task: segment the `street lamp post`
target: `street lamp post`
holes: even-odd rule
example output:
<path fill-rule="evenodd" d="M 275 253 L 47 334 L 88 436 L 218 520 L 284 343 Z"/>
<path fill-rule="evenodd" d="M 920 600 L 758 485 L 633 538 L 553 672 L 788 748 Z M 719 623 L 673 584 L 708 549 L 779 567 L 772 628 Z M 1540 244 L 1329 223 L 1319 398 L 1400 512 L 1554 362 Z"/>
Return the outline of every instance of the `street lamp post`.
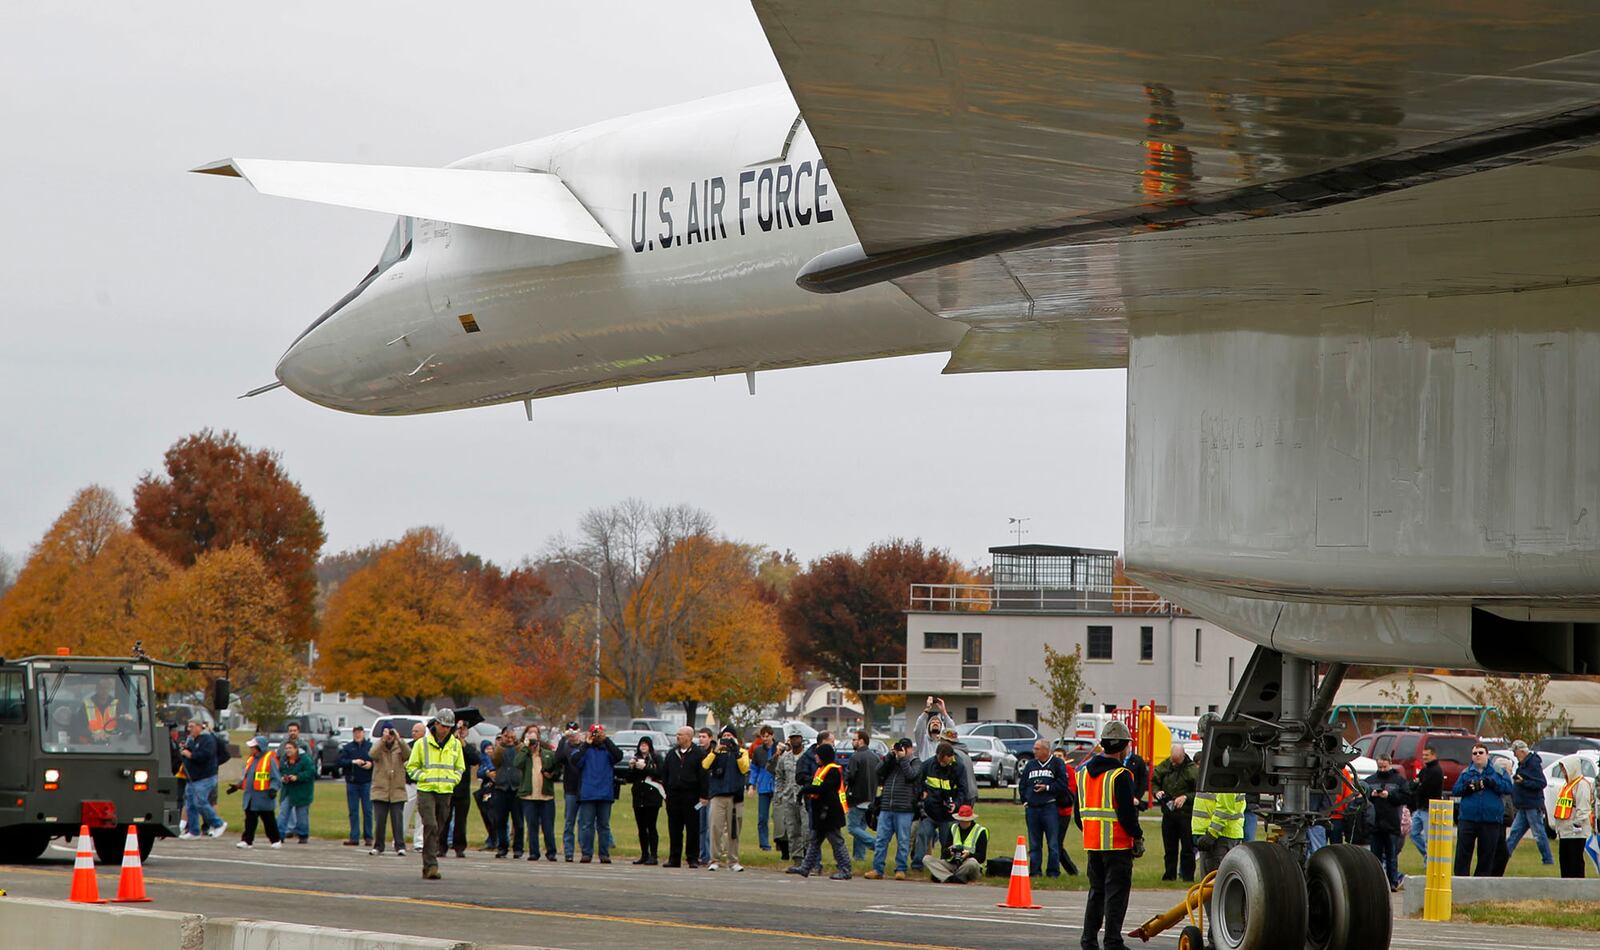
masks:
<path fill-rule="evenodd" d="M 601 610 L 601 575 L 585 564 L 569 557 L 560 557 L 555 560 L 580 568 L 591 575 L 595 582 L 595 613 L 596 613 L 592 672 L 593 676 L 593 692 L 594 714 L 592 722 L 598 723 L 600 716 L 600 683 L 601 641 L 603 617 Z"/>

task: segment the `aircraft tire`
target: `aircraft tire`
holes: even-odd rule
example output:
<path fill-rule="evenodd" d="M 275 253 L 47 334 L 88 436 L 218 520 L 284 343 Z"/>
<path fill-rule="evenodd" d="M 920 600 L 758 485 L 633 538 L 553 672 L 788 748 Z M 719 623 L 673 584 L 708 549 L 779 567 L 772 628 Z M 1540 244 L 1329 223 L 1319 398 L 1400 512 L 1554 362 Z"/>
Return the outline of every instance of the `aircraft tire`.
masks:
<path fill-rule="evenodd" d="M 1341 844 L 1320 848 L 1309 860 L 1306 874 L 1308 899 L 1306 946 L 1311 950 L 1362 950 L 1366 948 L 1386 948 L 1390 945 L 1392 918 L 1388 882 L 1381 864 L 1369 850 L 1355 845 Z"/>
<path fill-rule="evenodd" d="M 1307 894 L 1305 876 L 1290 850 L 1271 842 L 1247 842 L 1231 849 L 1223 859 L 1217 874 L 1210 908 L 1213 946 L 1221 950 L 1278 950 L 1302 946 L 1307 928 Z"/>

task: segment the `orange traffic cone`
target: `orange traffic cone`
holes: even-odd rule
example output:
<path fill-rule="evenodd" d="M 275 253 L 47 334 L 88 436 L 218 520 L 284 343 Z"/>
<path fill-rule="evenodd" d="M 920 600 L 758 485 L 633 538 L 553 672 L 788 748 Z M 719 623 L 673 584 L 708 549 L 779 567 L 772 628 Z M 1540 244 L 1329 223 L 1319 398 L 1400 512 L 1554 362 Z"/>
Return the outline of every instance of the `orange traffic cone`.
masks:
<path fill-rule="evenodd" d="M 1041 909 L 1041 905 L 1034 904 L 1031 895 L 1031 884 L 1029 874 L 1029 860 L 1025 837 L 1018 836 L 1012 864 L 1011 874 L 1006 901 L 996 906 L 1001 908 L 1024 909 Z"/>
<path fill-rule="evenodd" d="M 85 823 L 80 829 L 69 900 L 73 902 L 98 904 L 107 902 L 99 897 L 94 861 L 94 850 L 89 829 Z"/>
<path fill-rule="evenodd" d="M 138 835 L 136 826 L 129 825 L 117 895 L 113 902 L 150 902 L 151 898 L 146 895 L 141 861 Z"/>

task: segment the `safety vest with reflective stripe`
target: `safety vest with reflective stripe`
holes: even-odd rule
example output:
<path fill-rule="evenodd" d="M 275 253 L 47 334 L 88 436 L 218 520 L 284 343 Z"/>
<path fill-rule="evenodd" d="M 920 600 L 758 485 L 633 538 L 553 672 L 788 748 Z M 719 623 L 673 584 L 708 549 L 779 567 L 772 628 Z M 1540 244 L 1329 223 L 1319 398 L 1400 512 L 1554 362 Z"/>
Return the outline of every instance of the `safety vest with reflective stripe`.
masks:
<path fill-rule="evenodd" d="M 1356 781 L 1354 773 L 1346 766 L 1343 770 L 1343 779 L 1340 783 L 1338 792 L 1332 804 L 1329 817 L 1335 819 L 1344 817 L 1350 802 L 1355 798 L 1356 792 L 1355 785 Z M 1242 824 L 1240 837 L 1242 838 Z"/>
<path fill-rule="evenodd" d="M 419 791 L 440 794 L 452 794 L 466 768 L 462 747 L 457 737 L 451 734 L 441 746 L 430 731 L 425 737 L 414 745 L 406 769 Z"/>
<path fill-rule="evenodd" d="M 839 766 L 833 762 L 818 769 L 812 783 L 814 787 L 820 787 L 831 770 L 839 770 Z M 849 808 L 844 779 L 841 771 L 838 793 L 840 805 L 843 813 L 848 814 Z"/>
<path fill-rule="evenodd" d="M 1245 800 L 1243 795 L 1236 793 L 1199 792 L 1195 797 L 1191 829 L 1193 834 L 1242 840 L 1244 835 Z"/>
<path fill-rule="evenodd" d="M 1553 814 L 1554 820 L 1563 821 L 1570 819 L 1575 809 L 1575 796 L 1577 786 L 1584 780 L 1581 775 L 1564 785 L 1559 793 L 1554 806 Z"/>
<path fill-rule="evenodd" d="M 1121 825 L 1116 816 L 1114 797 L 1115 779 L 1120 775 L 1128 775 L 1131 782 L 1131 774 L 1126 768 L 1116 767 L 1096 777 L 1084 771 L 1082 787 L 1082 800 L 1079 813 L 1081 817 L 1085 851 L 1118 851 L 1132 849 L 1134 839 Z"/>
<path fill-rule="evenodd" d="M 275 759 L 275 753 L 269 750 L 263 753 L 258 753 L 249 760 L 244 767 L 243 774 L 250 777 L 250 788 L 255 791 L 268 791 L 271 787 L 271 772 L 273 763 Z"/>
<path fill-rule="evenodd" d="M 117 716 L 118 703 L 114 698 L 105 708 L 103 712 L 96 709 L 93 698 L 85 699 L 84 706 L 89 732 L 94 733 L 106 731 L 113 723 Z"/>

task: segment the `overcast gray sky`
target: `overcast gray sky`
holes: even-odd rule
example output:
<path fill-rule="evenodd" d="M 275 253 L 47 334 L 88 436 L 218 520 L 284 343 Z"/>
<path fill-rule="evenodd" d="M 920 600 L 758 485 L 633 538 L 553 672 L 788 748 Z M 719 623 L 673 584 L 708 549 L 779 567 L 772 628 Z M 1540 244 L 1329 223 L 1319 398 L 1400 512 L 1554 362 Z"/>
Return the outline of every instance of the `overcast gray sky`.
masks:
<path fill-rule="evenodd" d="M 227 156 L 430 165 L 594 121 L 782 78 L 746 0 L 666 4 L 607 2 L 281 2 L 265 6 L 138 0 L 113 4 L 8 3 L 0 7 L 0 202 L 12 224 L 0 240 L 7 349 L 0 395 L 0 549 L 23 555 L 80 486 L 100 481 L 123 495 L 175 439 L 206 426 L 236 430 L 248 444 L 275 448 L 324 515 L 331 551 L 394 537 L 415 524 L 442 524 L 465 547 L 504 562 L 540 552 L 551 533 L 572 528 L 581 510 L 631 497 L 705 507 L 728 535 L 813 556 L 894 535 L 919 536 L 969 561 L 1007 539 L 1007 516 L 1030 516 L 1028 540 L 1121 548 L 1125 376 L 1119 371 L 940 376 L 943 355 L 762 374 L 755 399 L 738 379 L 682 381 L 540 401 L 531 426 L 518 405 L 398 419 L 361 418 L 317 407 L 283 391 L 239 402 L 235 395 L 268 381 L 285 345 L 375 262 L 392 221 L 384 216 L 258 196 L 241 182 L 185 174 L 186 168 Z"/>

